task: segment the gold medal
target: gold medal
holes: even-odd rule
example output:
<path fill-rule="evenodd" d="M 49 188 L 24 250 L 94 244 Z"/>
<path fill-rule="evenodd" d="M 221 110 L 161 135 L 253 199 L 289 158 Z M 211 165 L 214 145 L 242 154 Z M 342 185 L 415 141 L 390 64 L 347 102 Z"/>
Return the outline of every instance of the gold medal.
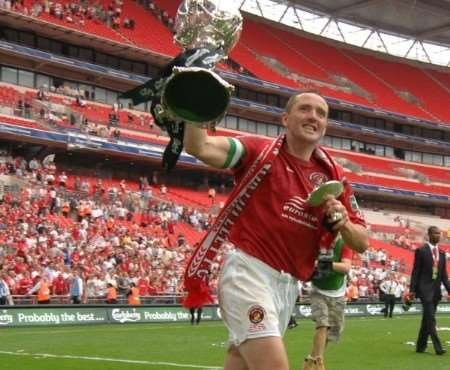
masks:
<path fill-rule="evenodd" d="M 438 270 L 437 266 L 433 266 L 432 273 L 432 280 L 436 280 L 437 279 L 438 271 Z"/>

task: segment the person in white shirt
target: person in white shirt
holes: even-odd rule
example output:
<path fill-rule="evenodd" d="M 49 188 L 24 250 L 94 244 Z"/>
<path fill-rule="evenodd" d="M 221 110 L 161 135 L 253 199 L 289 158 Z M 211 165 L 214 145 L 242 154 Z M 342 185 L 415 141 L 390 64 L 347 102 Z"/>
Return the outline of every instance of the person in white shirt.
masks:
<path fill-rule="evenodd" d="M 4 271 L 0 271 L 0 305 L 12 304 L 12 299 L 8 285 L 6 282 L 6 274 Z"/>
<path fill-rule="evenodd" d="M 398 284 L 395 278 L 394 274 L 391 273 L 380 285 L 380 289 L 384 294 L 384 300 L 385 304 L 384 313 L 384 317 L 387 318 L 387 317 L 392 318 L 392 316 L 395 304 L 395 296 L 397 289 Z"/>

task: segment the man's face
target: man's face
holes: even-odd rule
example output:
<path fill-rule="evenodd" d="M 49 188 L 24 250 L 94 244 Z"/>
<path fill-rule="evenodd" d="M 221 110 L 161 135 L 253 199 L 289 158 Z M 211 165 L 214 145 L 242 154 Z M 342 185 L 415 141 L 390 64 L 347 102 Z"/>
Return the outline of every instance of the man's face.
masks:
<path fill-rule="evenodd" d="M 317 144 L 324 135 L 327 128 L 328 106 L 325 100 L 317 94 L 311 93 L 302 93 L 296 97 L 294 103 L 288 112 L 283 113 L 282 122 L 287 131 L 287 135 L 298 141 L 310 144 Z"/>
<path fill-rule="evenodd" d="M 439 229 L 437 228 L 432 228 L 429 232 L 429 239 L 431 244 L 436 244 L 440 241 L 440 237 L 441 233 Z"/>

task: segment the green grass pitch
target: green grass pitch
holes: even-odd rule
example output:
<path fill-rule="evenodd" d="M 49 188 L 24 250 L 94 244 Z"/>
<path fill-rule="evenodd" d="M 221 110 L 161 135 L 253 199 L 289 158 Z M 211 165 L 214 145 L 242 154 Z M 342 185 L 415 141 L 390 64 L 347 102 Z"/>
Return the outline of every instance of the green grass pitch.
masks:
<path fill-rule="evenodd" d="M 225 352 L 226 330 L 221 322 L 203 322 L 198 326 L 192 326 L 188 323 L 107 325 L 20 328 L 0 328 L 0 370 L 76 370 L 85 369 L 108 370 L 188 370 L 192 369 L 205 370 L 221 369 Z M 348 318 L 341 342 L 329 346 L 326 356 L 327 370 L 450 370 L 450 351 L 445 356 L 435 356 L 430 343 L 427 354 L 416 354 L 413 346 L 420 322 L 420 316 L 409 316 L 390 319 L 374 318 Z M 313 331 L 313 323 L 308 320 L 301 320 L 298 327 L 286 333 L 285 339 L 292 369 L 300 369 L 302 360 L 310 348 Z M 439 315 L 438 320 L 439 334 L 446 349 L 450 350 L 450 317 L 446 315 Z"/>

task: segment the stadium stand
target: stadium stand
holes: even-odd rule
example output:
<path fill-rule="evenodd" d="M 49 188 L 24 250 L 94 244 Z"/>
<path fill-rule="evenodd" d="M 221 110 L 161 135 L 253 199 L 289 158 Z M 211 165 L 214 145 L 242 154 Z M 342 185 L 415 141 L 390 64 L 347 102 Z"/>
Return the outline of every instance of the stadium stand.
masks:
<path fill-rule="evenodd" d="M 61 105 L 64 114 L 53 120 L 53 128 L 62 128 L 84 132 L 102 137 L 114 136 L 115 129 L 120 128 L 120 137 L 125 140 L 152 143 L 166 143 L 161 131 L 153 122 L 151 115 L 126 109 L 119 109 L 111 106 L 90 101 L 83 101 L 82 105 L 78 104 L 75 97 L 53 93 L 46 91 L 46 100 L 56 112 Z M 429 166 L 416 165 L 401 161 L 383 158 L 379 158 L 361 153 L 356 153 L 331 149 L 332 152 L 357 164 L 363 172 L 350 175 L 351 179 L 357 182 L 394 187 L 402 189 L 427 192 L 434 192 L 438 194 L 446 194 L 450 193 L 450 187 L 445 183 L 445 179 L 450 179 L 450 173 L 447 169 Z M 36 101 L 38 90 L 32 89 L 18 88 L 8 84 L 0 84 L 0 86 L 4 86 L 4 106 L 16 107 L 19 100 L 29 100 L 32 104 L 32 109 L 37 117 L 38 116 Z M 49 118 L 34 121 L 9 117 L 2 120 L 6 123 L 29 127 L 42 128 L 43 122 L 49 122 Z M 72 112 L 77 115 L 77 124 L 70 124 L 69 117 Z M 64 92 L 64 85 L 59 90 Z M 22 112 L 18 113 L 23 116 Z"/>
<path fill-rule="evenodd" d="M 405 91 L 411 94 L 412 98 L 416 98 L 418 109 L 415 110 L 414 115 L 428 119 L 432 118 L 445 123 L 449 116 L 450 111 L 447 104 L 444 103 L 449 101 L 449 92 L 429 78 L 422 70 L 404 63 L 403 64 L 382 60 L 372 56 L 368 56 L 353 52 L 345 51 L 349 56 L 360 64 L 364 66 L 369 73 L 374 74 L 376 78 L 383 81 L 390 86 L 392 91 L 397 93 Z M 433 95 L 428 94 L 424 91 L 433 91 Z M 424 110 L 427 114 L 420 113 L 420 109 Z M 432 116 L 429 112 L 433 112 Z M 397 108 L 396 110 L 402 111 Z"/>
<path fill-rule="evenodd" d="M 231 58 L 247 70 L 261 79 L 291 87 L 306 86 L 314 86 L 327 96 L 355 103 L 413 116 L 427 120 L 446 122 L 449 114 L 446 102 L 449 98 L 449 91 L 437 83 L 423 70 L 403 63 L 399 65 L 393 62 L 381 60 L 375 57 L 336 47 L 282 30 L 267 24 L 261 24 L 249 19 L 245 19 L 242 37 L 237 47 L 231 54 Z M 95 21 L 87 18 L 83 32 L 104 36 L 119 42 L 128 41 L 140 47 L 170 56 L 177 54 L 180 49 L 173 44 L 171 31 L 152 13 L 133 2 L 125 2 L 119 11 L 113 11 L 112 18 L 119 18 L 119 26 L 114 29 L 99 21 L 97 16 L 91 16 Z M 285 76 L 279 71 L 264 65 L 260 58 L 272 56 L 288 69 Z M 49 13 L 41 11 L 39 16 L 58 24 L 75 27 L 72 22 L 58 19 L 49 8 Z M 420 81 L 421 85 L 433 88 L 436 94 L 431 98 L 413 85 L 410 81 Z M 168 16 L 172 17 L 178 1 L 173 1 L 166 4 L 159 4 L 162 10 L 168 10 Z M 134 28 L 121 27 L 123 18 L 136 19 Z M 416 97 L 415 102 L 409 102 L 398 94 L 405 91 L 411 94 L 412 98 Z M 297 74 L 304 77 L 298 83 L 287 76 Z M 108 2 L 104 0 L 102 11 L 108 13 Z M 271 42 L 261 42 L 261 33 Z M 66 0 L 59 3 L 66 6 L 72 2 Z M 399 70 L 396 66 L 401 66 L 402 73 L 391 72 Z M 155 32 L 148 33 L 149 24 Z M 32 8 L 32 3 L 26 3 L 27 7 Z M 105 29 L 112 33 L 105 35 Z"/>
<path fill-rule="evenodd" d="M 174 56 L 179 53 L 181 49 L 179 47 L 175 46 L 172 40 L 173 37 L 171 31 L 166 27 L 153 15 L 146 11 L 143 11 L 143 8 L 133 1 L 128 1 L 123 3 L 123 17 L 127 17 L 135 20 L 135 25 L 133 29 L 121 27 L 120 32 L 133 42 L 137 46 L 157 52 L 165 55 Z"/>
<path fill-rule="evenodd" d="M 0 208 L 2 215 L 9 214 L 9 218 L 3 217 L 0 227 L 9 227 L 11 234 L 2 233 L 1 244 L 11 246 L 11 254 L 2 255 L 1 261 L 12 268 L 10 284 L 14 293 L 19 296 L 26 290 L 21 284 L 29 284 L 29 278 L 24 278 L 24 269 L 29 270 L 31 281 L 35 284 L 44 273 L 56 278 L 59 273 L 67 280 L 71 269 L 81 266 L 86 280 L 103 278 L 104 282 L 117 280 L 124 273 L 135 282 L 145 278 L 152 283 L 148 288 L 142 287 L 142 296 L 146 296 L 149 292 L 163 294 L 181 292 L 181 274 L 191 247 L 199 238 L 211 222 L 211 215 L 194 209 L 192 205 L 201 206 L 204 210 L 211 201 L 205 192 L 196 192 L 191 189 L 174 188 L 164 193 L 155 186 L 150 187 L 144 183 L 102 179 L 97 177 L 65 175 L 65 172 L 57 171 L 53 163 L 49 162 L 45 165 L 34 159 L 28 162 L 19 157 L 14 158 L 3 155 L 1 159 L 0 173 L 27 181 L 27 185 L 21 192 L 11 191 L 6 194 Z M 411 267 L 413 252 L 372 238 L 371 243 L 373 253 L 383 252 L 386 257 L 376 258 L 371 267 L 408 273 Z M 104 284 L 98 283 L 99 287 L 92 287 L 93 299 L 101 299 L 104 294 Z M 393 229 L 386 226 L 372 231 L 390 234 L 405 231 L 400 228 Z M 64 247 L 71 244 L 71 254 Z M 59 291 L 55 296 L 65 295 Z M 58 302 L 62 297 L 54 297 Z"/>
<path fill-rule="evenodd" d="M 79 3 L 68 0 L 62 0 L 52 3 L 36 0 L 25 0 L 23 8 L 16 9 L 17 11 L 24 12 L 26 15 L 35 16 L 44 21 L 70 28 L 77 31 L 92 34 L 121 43 L 129 43 L 129 41 L 111 28 L 107 26 L 106 19 L 102 19 L 102 15 L 107 15 L 106 9 L 102 9 L 94 6 L 94 2 L 90 2 L 89 7 L 84 7 Z"/>

